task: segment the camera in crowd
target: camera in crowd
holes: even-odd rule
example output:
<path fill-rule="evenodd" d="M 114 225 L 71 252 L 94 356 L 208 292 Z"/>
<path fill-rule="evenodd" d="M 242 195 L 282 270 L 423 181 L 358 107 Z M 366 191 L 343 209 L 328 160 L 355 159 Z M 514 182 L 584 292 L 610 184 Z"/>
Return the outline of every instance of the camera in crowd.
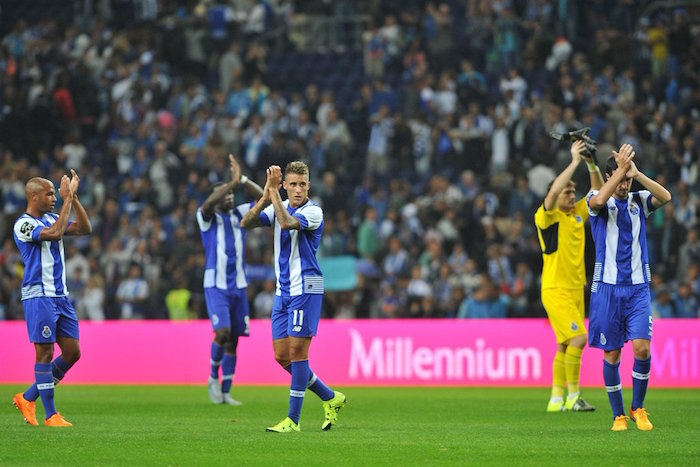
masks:
<path fill-rule="evenodd" d="M 597 163 L 595 155 L 596 155 L 597 145 L 596 141 L 589 136 L 590 127 L 586 127 L 565 133 L 560 133 L 552 131 L 550 134 L 553 139 L 564 142 L 575 141 L 583 141 L 585 145 L 585 150 L 583 153 L 584 156 L 591 159 L 593 163 Z"/>

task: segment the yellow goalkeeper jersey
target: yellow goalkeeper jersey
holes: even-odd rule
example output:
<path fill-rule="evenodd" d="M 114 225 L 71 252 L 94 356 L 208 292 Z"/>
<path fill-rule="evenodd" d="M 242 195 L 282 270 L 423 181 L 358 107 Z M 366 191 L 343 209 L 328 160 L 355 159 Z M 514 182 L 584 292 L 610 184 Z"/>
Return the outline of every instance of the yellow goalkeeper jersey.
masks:
<path fill-rule="evenodd" d="M 578 201 L 573 212 L 568 214 L 556 208 L 550 211 L 544 210 L 544 205 L 540 206 L 535 214 L 535 222 L 543 255 L 542 288 L 566 288 L 577 289 L 583 287 L 586 283 L 585 260 L 585 222 L 590 218 L 585 198 Z"/>

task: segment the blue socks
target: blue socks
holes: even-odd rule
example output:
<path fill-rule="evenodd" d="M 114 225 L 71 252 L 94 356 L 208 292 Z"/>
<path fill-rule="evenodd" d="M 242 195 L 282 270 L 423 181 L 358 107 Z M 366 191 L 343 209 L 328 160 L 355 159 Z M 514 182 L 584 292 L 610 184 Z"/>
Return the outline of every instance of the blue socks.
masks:
<path fill-rule="evenodd" d="M 647 390 L 649 380 L 651 363 L 651 356 L 647 360 L 642 360 L 635 358 L 632 374 L 633 380 L 633 396 L 632 409 L 635 410 L 641 407 L 644 407 L 644 402 Z"/>
<path fill-rule="evenodd" d="M 48 363 L 35 363 L 35 375 L 36 387 L 38 391 L 45 409 L 47 419 L 54 415 L 57 411 L 55 406 L 54 393 L 54 389 L 55 385 L 51 368 L 52 365 Z"/>
<path fill-rule="evenodd" d="M 58 384 L 63 378 L 68 371 L 72 366 L 65 362 L 62 358 L 62 356 L 59 356 L 52 362 L 51 367 L 53 379 L 54 384 Z M 39 391 L 35 382 L 24 394 L 24 398 L 29 401 L 34 401 L 39 398 Z"/>
<path fill-rule="evenodd" d="M 210 376 L 213 378 L 218 379 L 219 368 L 222 363 L 222 361 L 224 354 L 224 347 L 219 345 L 213 341 L 211 348 L 211 372 Z"/>
<path fill-rule="evenodd" d="M 235 369 L 237 360 L 237 356 L 229 354 L 224 354 L 221 366 L 223 375 L 222 382 L 221 391 L 225 394 L 229 393 L 232 385 L 232 381 L 235 373 Z"/>
<path fill-rule="evenodd" d="M 309 368 L 309 379 L 307 383 L 306 387 L 320 397 L 324 401 L 330 400 L 335 396 L 335 392 L 330 388 L 315 374 L 311 368 Z M 291 374 L 291 364 L 283 368 Z"/>
<path fill-rule="evenodd" d="M 622 386 L 619 371 L 619 363 L 614 365 L 604 360 L 603 375 L 614 417 L 624 415 L 624 408 Z"/>
<path fill-rule="evenodd" d="M 307 384 L 308 389 L 309 389 L 320 397 L 324 401 L 330 400 L 335 396 L 335 392 L 323 383 L 323 382 L 314 372 L 309 369 L 310 373 L 310 378 Z"/>
<path fill-rule="evenodd" d="M 292 362 L 291 365 L 291 372 L 292 378 L 290 390 L 290 403 L 288 417 L 298 424 L 300 417 L 305 395 L 306 388 L 309 378 L 310 369 L 308 360 Z"/>

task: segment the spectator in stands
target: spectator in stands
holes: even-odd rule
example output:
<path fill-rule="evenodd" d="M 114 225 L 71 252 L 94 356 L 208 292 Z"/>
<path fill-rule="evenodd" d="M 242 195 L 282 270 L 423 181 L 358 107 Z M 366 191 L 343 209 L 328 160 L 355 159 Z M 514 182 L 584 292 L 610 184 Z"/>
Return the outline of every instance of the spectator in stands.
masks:
<path fill-rule="evenodd" d="M 357 232 L 357 244 L 358 252 L 362 258 L 375 262 L 377 253 L 379 252 L 380 244 L 378 233 L 377 216 L 377 209 L 370 207 L 366 209 L 364 219 Z"/>
<path fill-rule="evenodd" d="M 183 274 L 179 273 L 174 280 L 175 286 L 168 291 L 165 297 L 165 302 L 168 312 L 168 316 L 170 320 L 185 320 L 192 319 L 196 317 L 194 313 L 189 306 L 192 293 L 187 287 L 187 279 Z"/>
<path fill-rule="evenodd" d="M 275 281 L 271 279 L 264 280 L 263 290 L 256 295 L 253 302 L 254 317 L 258 319 L 268 319 L 270 318 L 275 298 Z"/>
<path fill-rule="evenodd" d="M 691 283 L 682 279 L 673 297 L 673 299 L 675 306 L 675 316 L 679 318 L 696 318 L 700 317 L 700 310 L 697 298 L 694 296 Z"/>
<path fill-rule="evenodd" d="M 488 274 L 481 274 L 480 279 L 480 284 L 475 292 L 462 301 L 457 314 L 457 318 L 505 318 L 508 312 L 509 300 L 507 295 L 500 293 L 496 284 L 494 284 Z"/>
<path fill-rule="evenodd" d="M 676 317 L 675 305 L 671 294 L 666 286 L 659 286 L 655 291 L 655 297 L 652 301 L 652 313 L 655 318 L 672 318 Z"/>
<path fill-rule="evenodd" d="M 144 280 L 141 266 L 136 263 L 132 263 L 129 268 L 128 275 L 121 280 L 117 288 L 116 297 L 121 309 L 120 316 L 121 319 L 143 319 L 147 317 L 147 313 L 146 302 L 149 296 L 149 288 L 148 283 Z"/>
<path fill-rule="evenodd" d="M 82 296 L 78 301 L 77 310 L 80 318 L 92 321 L 103 321 L 105 318 L 105 282 L 99 273 L 89 275 Z"/>

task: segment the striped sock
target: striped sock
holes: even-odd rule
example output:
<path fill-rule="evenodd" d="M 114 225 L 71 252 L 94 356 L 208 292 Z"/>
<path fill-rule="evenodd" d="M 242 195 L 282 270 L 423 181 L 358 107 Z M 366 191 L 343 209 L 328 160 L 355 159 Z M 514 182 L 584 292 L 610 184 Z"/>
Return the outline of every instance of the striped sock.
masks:
<path fill-rule="evenodd" d="M 324 401 L 330 400 L 335 396 L 335 392 L 330 388 L 319 378 L 309 366 L 309 380 L 306 387 L 321 398 Z M 284 367 L 285 371 L 291 374 L 291 365 L 287 365 L 289 366 Z"/>
<path fill-rule="evenodd" d="M 290 404 L 288 416 L 296 423 L 299 423 L 302 408 L 307 384 L 309 380 L 309 373 L 310 371 L 308 359 L 291 363 L 291 368 L 292 380 L 290 390 Z"/>
<path fill-rule="evenodd" d="M 603 375 L 614 417 L 625 415 L 621 380 L 619 370 L 619 362 L 614 365 L 604 360 Z"/>
<path fill-rule="evenodd" d="M 57 412 L 55 405 L 54 394 L 55 383 L 54 385 L 53 376 L 50 363 L 35 363 L 35 379 L 37 388 L 46 412 L 46 420 Z"/>
<path fill-rule="evenodd" d="M 58 384 L 69 370 L 72 366 L 65 362 L 62 358 L 62 356 L 58 356 L 51 364 L 52 373 L 54 384 Z M 39 391 L 35 382 L 24 394 L 24 398 L 29 401 L 36 401 L 39 397 Z"/>
<path fill-rule="evenodd" d="M 218 379 L 219 375 L 219 368 L 221 364 L 224 353 L 224 347 L 220 345 L 215 342 L 212 342 L 211 349 L 211 361 L 210 359 L 211 367 L 211 378 Z"/>
<path fill-rule="evenodd" d="M 56 384 L 62 380 L 67 372 L 69 371 L 72 366 L 67 363 L 63 360 L 62 355 L 59 355 L 52 363 L 52 371 L 54 382 Z"/>
<path fill-rule="evenodd" d="M 632 374 L 633 380 L 633 396 L 632 409 L 635 410 L 641 407 L 644 407 L 644 402 L 649 382 L 651 362 L 651 357 L 647 358 L 649 359 L 643 360 L 635 358 Z"/>
<path fill-rule="evenodd" d="M 233 377 L 234 377 L 237 360 L 237 356 L 229 354 L 224 354 L 221 367 L 223 376 L 222 381 L 221 391 L 225 394 L 230 393 Z"/>

